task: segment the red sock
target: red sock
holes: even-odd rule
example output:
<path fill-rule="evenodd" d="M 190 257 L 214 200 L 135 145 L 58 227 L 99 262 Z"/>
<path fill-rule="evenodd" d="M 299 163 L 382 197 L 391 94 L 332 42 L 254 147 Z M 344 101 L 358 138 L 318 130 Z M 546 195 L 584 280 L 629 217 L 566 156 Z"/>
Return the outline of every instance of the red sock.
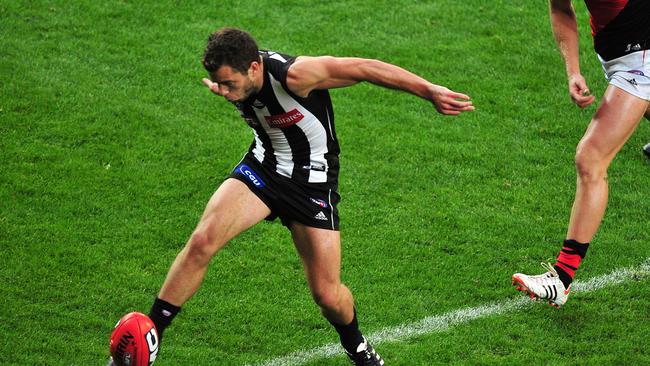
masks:
<path fill-rule="evenodd" d="M 589 245 L 589 243 L 580 243 L 574 240 L 565 240 L 563 247 L 554 266 L 560 279 L 567 288 L 573 280 L 575 273 L 585 256 Z"/>

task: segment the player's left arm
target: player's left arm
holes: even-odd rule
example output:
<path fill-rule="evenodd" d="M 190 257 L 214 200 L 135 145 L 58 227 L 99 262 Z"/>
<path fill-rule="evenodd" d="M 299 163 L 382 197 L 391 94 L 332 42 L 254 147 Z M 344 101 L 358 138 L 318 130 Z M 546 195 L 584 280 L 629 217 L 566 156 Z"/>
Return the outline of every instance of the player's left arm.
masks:
<path fill-rule="evenodd" d="M 291 91 L 300 96 L 306 97 L 312 90 L 337 88 L 349 86 L 365 81 L 388 88 L 402 90 L 432 102 L 439 113 L 450 115 L 456 115 L 466 111 L 473 111 L 474 107 L 469 96 L 452 91 L 445 87 L 434 84 L 400 67 L 377 60 L 358 58 L 344 58 L 328 56 L 313 57 L 301 56 L 288 68 L 287 79 L 287 85 Z"/>

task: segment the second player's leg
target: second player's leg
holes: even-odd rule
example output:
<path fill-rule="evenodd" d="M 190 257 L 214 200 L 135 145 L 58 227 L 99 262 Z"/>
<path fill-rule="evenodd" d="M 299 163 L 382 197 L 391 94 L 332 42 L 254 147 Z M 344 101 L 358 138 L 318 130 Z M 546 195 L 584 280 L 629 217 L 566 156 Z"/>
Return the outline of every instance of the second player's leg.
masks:
<path fill-rule="evenodd" d="M 634 131 L 643 115 L 648 112 L 648 102 L 632 95 L 614 86 L 610 85 L 604 94 L 603 99 L 584 136 L 578 145 L 576 153 L 577 183 L 575 200 L 573 206 L 567 235 L 567 239 L 572 239 L 584 243 L 590 242 L 598 229 L 606 208 L 608 196 L 607 169 L 613 159 Z"/>
<path fill-rule="evenodd" d="M 167 275 L 158 297 L 176 306 L 180 306 L 188 300 L 196 291 L 202 282 L 211 259 L 229 240 L 262 220 L 270 214 L 270 209 L 243 183 L 235 179 L 230 178 L 225 181 L 213 195 L 209 201 L 199 223 L 185 246 L 175 259 Z"/>
<path fill-rule="evenodd" d="M 650 142 L 649 142 L 643 146 L 643 152 L 650 160 Z M 650 120 L 650 107 L 648 107 L 648 109 L 645 113 L 645 117 L 649 122 Z"/>

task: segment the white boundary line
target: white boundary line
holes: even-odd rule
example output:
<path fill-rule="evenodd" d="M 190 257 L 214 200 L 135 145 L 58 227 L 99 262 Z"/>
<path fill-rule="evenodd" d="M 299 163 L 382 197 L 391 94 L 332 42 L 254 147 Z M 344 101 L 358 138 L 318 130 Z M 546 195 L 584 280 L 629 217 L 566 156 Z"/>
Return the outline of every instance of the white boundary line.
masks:
<path fill-rule="evenodd" d="M 417 322 L 384 328 L 368 336 L 374 345 L 389 342 L 401 341 L 415 336 L 445 331 L 452 327 L 477 319 L 501 314 L 521 309 L 535 303 L 527 297 L 520 297 L 491 304 L 457 310 L 440 315 L 427 317 Z M 620 284 L 632 280 L 639 280 L 650 274 L 650 258 L 647 258 L 641 265 L 635 268 L 624 268 L 584 281 L 576 281 L 573 287 L 573 293 L 589 293 L 603 288 Z M 295 366 L 304 364 L 315 359 L 327 358 L 342 354 L 342 347 L 337 343 L 332 343 L 314 349 L 298 351 L 285 356 L 279 357 L 255 364 L 257 366 Z"/>

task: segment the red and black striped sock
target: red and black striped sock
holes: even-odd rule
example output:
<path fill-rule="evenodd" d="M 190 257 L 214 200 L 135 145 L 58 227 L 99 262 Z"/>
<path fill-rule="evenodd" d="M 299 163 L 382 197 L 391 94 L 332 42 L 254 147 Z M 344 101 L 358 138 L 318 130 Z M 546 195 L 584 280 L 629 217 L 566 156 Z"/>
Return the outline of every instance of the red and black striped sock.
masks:
<path fill-rule="evenodd" d="M 574 240 L 565 240 L 563 247 L 554 266 L 554 267 L 557 272 L 566 289 L 570 285 L 573 280 L 575 273 L 586 254 L 589 244 L 590 243 L 580 243 Z"/>

